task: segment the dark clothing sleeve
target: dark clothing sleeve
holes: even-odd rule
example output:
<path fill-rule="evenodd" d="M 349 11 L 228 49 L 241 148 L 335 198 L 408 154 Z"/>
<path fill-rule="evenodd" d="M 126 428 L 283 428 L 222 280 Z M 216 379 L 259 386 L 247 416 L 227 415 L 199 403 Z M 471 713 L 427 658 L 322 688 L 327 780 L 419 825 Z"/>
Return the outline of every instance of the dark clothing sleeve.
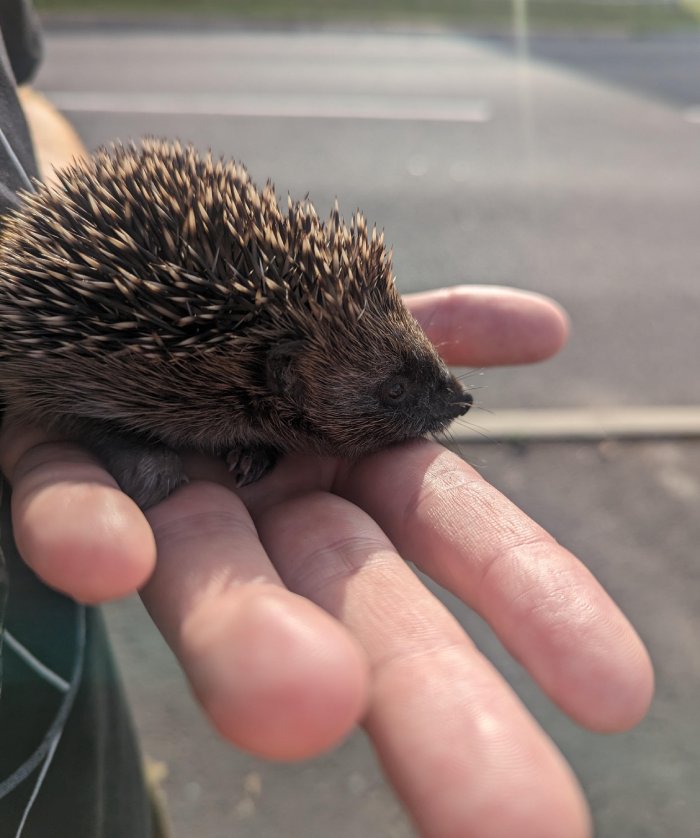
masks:
<path fill-rule="evenodd" d="M 37 177 L 37 168 L 32 148 L 29 132 L 16 95 L 15 83 L 28 78 L 36 67 L 41 55 L 39 32 L 31 10 L 23 0 L 0 0 L 0 29 L 2 36 L 0 43 L 0 126 L 7 142 L 18 159 L 28 177 Z M 24 180 L 11 160 L 5 148 L 0 144 L 0 214 L 18 205 L 16 191 L 25 186 Z"/>
<path fill-rule="evenodd" d="M 9 486 L 0 480 L 2 499 L 0 522 L 0 642 L 0 664 L 0 838 L 15 838 L 23 821 L 22 838 L 65 836 L 72 838 L 151 838 L 152 819 L 139 750 L 99 610 L 81 606 L 43 585 L 17 554 L 12 533 Z M 38 174 L 30 138 L 16 95 L 15 80 L 25 80 L 34 69 L 40 55 L 38 32 L 30 7 L 19 0 L 0 0 L 0 129 L 27 176 Z M 0 143 L 0 217 L 19 203 L 15 191 L 23 185 L 23 178 L 7 149 Z"/>
<path fill-rule="evenodd" d="M 39 25 L 35 12 L 27 0 L 0 0 L 0 26 L 7 56 L 17 85 L 23 84 L 30 80 L 39 66 L 42 56 L 42 44 Z"/>

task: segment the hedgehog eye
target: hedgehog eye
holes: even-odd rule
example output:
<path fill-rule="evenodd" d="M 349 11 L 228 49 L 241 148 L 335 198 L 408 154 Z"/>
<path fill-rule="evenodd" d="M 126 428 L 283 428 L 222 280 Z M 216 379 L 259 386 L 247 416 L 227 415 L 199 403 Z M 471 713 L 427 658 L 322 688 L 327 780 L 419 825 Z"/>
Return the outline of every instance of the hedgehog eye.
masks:
<path fill-rule="evenodd" d="M 386 404 L 396 405 L 403 402 L 408 392 L 408 380 L 403 376 L 394 376 L 384 383 L 381 393 L 382 399 Z"/>

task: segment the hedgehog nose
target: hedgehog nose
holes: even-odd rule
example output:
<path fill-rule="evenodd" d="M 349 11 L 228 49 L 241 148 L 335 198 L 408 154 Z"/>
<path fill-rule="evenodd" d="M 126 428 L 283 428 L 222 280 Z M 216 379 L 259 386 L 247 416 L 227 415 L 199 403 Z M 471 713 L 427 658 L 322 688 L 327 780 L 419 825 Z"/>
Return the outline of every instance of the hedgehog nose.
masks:
<path fill-rule="evenodd" d="M 471 394 L 465 392 L 461 394 L 459 398 L 456 402 L 456 406 L 459 410 L 458 416 L 461 416 L 467 413 L 470 409 L 473 404 L 473 398 Z"/>
<path fill-rule="evenodd" d="M 446 407 L 446 413 L 450 419 L 455 419 L 467 413 L 473 404 L 473 397 L 467 392 L 462 391 L 458 393 L 453 393 Z"/>

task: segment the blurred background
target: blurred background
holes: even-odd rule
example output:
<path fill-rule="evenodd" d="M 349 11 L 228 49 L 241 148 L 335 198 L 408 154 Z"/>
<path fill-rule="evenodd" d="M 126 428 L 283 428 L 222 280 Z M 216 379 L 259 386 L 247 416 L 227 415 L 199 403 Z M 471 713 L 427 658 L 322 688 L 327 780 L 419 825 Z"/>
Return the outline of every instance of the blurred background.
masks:
<path fill-rule="evenodd" d="M 359 206 L 393 244 L 399 285 L 404 291 L 464 283 L 488 283 L 533 289 L 556 297 L 572 314 L 572 340 L 560 357 L 536 367 L 488 370 L 473 377 L 480 411 L 469 414 L 492 442 L 464 444 L 462 454 L 584 561 L 616 597 L 651 648 L 660 687 L 648 720 L 632 733 L 606 738 L 577 729 L 543 698 L 472 613 L 437 591 L 498 666 L 570 760 L 591 802 L 598 835 L 619 838 L 699 838 L 700 824 L 700 569 L 700 0 L 434 0 L 299 0 L 241 0 L 43 0 L 37 3 L 45 28 L 45 61 L 34 84 L 69 118 L 87 146 L 150 134 L 179 138 L 245 162 L 257 182 L 272 178 L 280 194 L 309 195 L 323 216 L 336 196 L 347 217 Z M 325 758 L 296 766 L 269 765 L 232 750 L 208 731 L 169 653 L 135 599 L 109 606 L 108 615 L 145 749 L 160 765 L 177 836 L 264 838 L 384 836 L 403 838 L 414 834 L 382 778 L 369 744 L 360 732 Z M 586 440 L 567 431 L 566 420 L 544 434 L 537 422 L 560 409 L 589 423 Z M 507 416 L 521 410 L 517 444 L 488 433 L 489 417 Z M 624 417 L 617 433 L 595 425 L 601 408 Z M 623 425 L 658 415 L 653 431 L 628 435 Z"/>

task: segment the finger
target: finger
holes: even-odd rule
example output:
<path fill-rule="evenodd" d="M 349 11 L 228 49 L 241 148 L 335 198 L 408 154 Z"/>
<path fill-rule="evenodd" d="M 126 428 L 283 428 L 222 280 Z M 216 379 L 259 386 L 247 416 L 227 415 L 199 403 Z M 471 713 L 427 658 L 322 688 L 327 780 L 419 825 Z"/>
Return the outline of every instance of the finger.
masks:
<path fill-rule="evenodd" d="M 188 485 L 147 512 L 158 546 L 158 565 L 142 595 L 149 611 L 181 663 L 197 697 L 216 728 L 230 741 L 256 754 L 273 759 L 298 759 L 311 756 L 338 743 L 361 718 L 367 698 L 367 663 L 359 646 L 335 620 L 311 603 L 285 589 L 263 549 L 246 509 L 236 496 L 221 486 L 201 482 Z"/>
<path fill-rule="evenodd" d="M 603 732 L 625 729 L 640 721 L 648 708 L 653 690 L 653 674 L 647 652 L 631 626 L 589 571 L 529 518 L 452 453 L 439 446 L 421 441 L 403 446 L 399 457 L 397 451 L 383 452 L 357 463 L 334 489 L 358 503 L 375 518 L 403 556 L 470 605 L 487 620 L 511 654 L 523 663 L 549 696 L 580 723 Z"/>
<path fill-rule="evenodd" d="M 478 367 L 505 364 L 520 364 L 543 360 L 558 352 L 567 340 L 569 328 L 568 319 L 563 309 L 550 299 L 541 295 L 509 288 L 482 286 L 458 286 L 452 288 L 407 295 L 404 301 L 448 364 Z"/>
<path fill-rule="evenodd" d="M 0 433 L 0 467 L 12 486 L 12 513 L 14 537 L 19 551 L 25 561 L 46 584 L 80 601 L 94 603 L 124 596 L 138 589 L 150 575 L 155 562 L 155 544 L 150 528 L 138 507 L 119 490 L 114 480 L 92 456 L 78 446 L 54 440 L 36 429 L 23 427 L 6 420 Z"/>
<path fill-rule="evenodd" d="M 343 621 L 363 645 L 372 667 L 372 693 L 365 723 L 390 778 L 424 835 L 433 838 L 462 835 L 479 836 L 516 835 L 520 838 L 575 838 L 588 834 L 588 816 L 579 789 L 566 764 L 489 663 L 479 654 L 450 614 L 418 581 L 374 522 L 356 507 L 334 496 L 317 493 L 289 499 L 255 518 L 262 538 L 285 583 L 294 591 L 313 600 Z"/>

